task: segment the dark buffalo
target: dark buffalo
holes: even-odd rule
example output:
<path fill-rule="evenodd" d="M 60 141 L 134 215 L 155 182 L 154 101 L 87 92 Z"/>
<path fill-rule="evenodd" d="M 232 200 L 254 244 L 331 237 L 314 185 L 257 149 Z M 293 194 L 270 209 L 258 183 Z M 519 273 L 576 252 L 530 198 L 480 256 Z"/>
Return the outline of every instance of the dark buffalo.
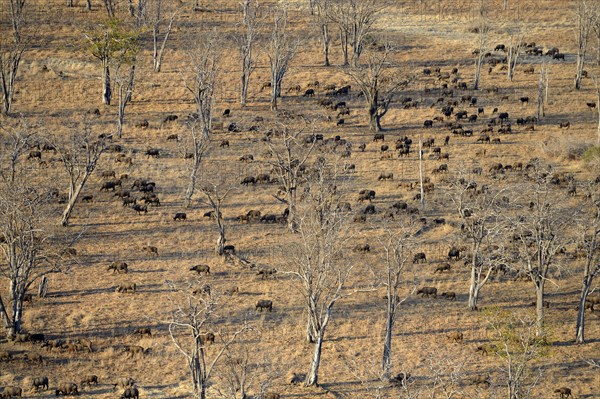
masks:
<path fill-rule="evenodd" d="M 433 287 L 423 287 L 418 290 L 417 291 L 417 295 L 421 295 L 424 297 L 428 297 L 433 296 L 434 298 L 437 297 L 437 288 Z"/>
<path fill-rule="evenodd" d="M 427 262 L 426 254 L 422 252 L 418 252 L 420 253 L 416 253 L 413 258 L 413 263 L 423 263 Z"/>
<path fill-rule="evenodd" d="M 256 305 L 256 311 L 260 311 L 267 310 L 270 312 L 272 311 L 273 303 L 271 300 L 259 300 Z"/>
<path fill-rule="evenodd" d="M 178 212 L 174 215 L 173 219 L 174 221 L 181 220 L 186 220 L 187 216 L 186 213 L 182 212 Z"/>
<path fill-rule="evenodd" d="M 460 253 L 459 249 L 453 247 L 453 248 L 450 249 L 448 253 L 448 259 L 453 260 L 451 259 L 458 260 L 460 257 Z"/>

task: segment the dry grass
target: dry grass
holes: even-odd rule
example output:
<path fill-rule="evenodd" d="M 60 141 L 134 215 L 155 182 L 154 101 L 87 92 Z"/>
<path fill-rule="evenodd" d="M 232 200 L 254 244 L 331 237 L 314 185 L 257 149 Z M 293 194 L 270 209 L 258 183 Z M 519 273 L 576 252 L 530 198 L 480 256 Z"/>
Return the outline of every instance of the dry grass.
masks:
<path fill-rule="evenodd" d="M 202 214 L 209 209 L 200 202 L 188 211 L 188 222 L 174 223 L 171 215 L 182 210 L 187 171 L 177 143 L 165 141 L 168 134 L 185 132 L 182 122 L 160 125 L 166 114 L 177 114 L 182 121 L 194 108 L 183 87 L 181 71 L 185 71 L 191 29 L 207 26 L 232 31 L 238 2 L 220 0 L 209 3 L 216 12 L 191 13 L 187 10 L 168 47 L 163 73 L 152 73 L 150 50 L 144 50 L 139 62 L 136 98 L 128 109 L 123 144 L 135 159 L 132 167 L 123 167 L 107 155 L 101 169 L 156 181 L 162 207 L 152 207 L 147 215 L 139 216 L 116 201 L 111 193 L 98 193 L 99 175 L 90 180 L 86 190 L 94 195 L 94 203 L 77 206 L 68 233 L 86 232 L 76 246 L 79 256 L 68 275 L 50 275 L 50 296 L 27 307 L 25 317 L 26 329 L 55 338 L 91 338 L 97 350 L 93 353 L 44 352 L 31 346 L 0 342 L 0 349 L 13 351 L 18 360 L 0 364 L 0 385 L 29 385 L 25 378 L 48 374 L 53 387 L 60 381 L 79 381 L 83 374 L 98 374 L 101 384 L 86 390 L 86 397 L 115 398 L 109 384 L 119 375 L 129 375 L 139 381 L 143 397 L 189 398 L 187 365 L 171 344 L 163 323 L 168 309 L 166 280 L 189 279 L 191 264 L 209 263 L 213 275 L 200 278 L 219 292 L 239 286 L 239 294 L 221 298 L 223 326 L 248 316 L 257 325 L 256 335 L 247 339 L 253 355 L 270 366 L 257 368 L 257 382 L 273 378 L 270 389 L 296 398 L 372 397 L 372 365 L 378 366 L 382 344 L 384 307 L 380 292 L 358 295 L 339 303 L 324 346 L 319 390 L 286 385 L 287 371 L 306 372 L 311 348 L 304 343 L 301 298 L 286 276 L 263 281 L 251 271 L 224 264 L 212 256 L 216 229 Z M 402 307 L 394 341 L 394 369 L 415 375 L 417 387 L 432 384 L 432 374 L 427 358 L 450 358 L 468 374 L 491 373 L 493 386 L 488 391 L 465 385 L 465 397 L 501 397 L 504 389 L 497 356 L 481 357 L 474 349 L 490 337 L 481 314 L 466 312 L 468 271 L 459 262 L 449 274 L 432 274 L 436 263 L 443 261 L 457 231 L 450 222 L 458 220 L 448 210 L 442 176 L 431 175 L 437 189 L 429 200 L 428 218 L 443 216 L 450 223 L 427 233 L 423 246 L 430 262 L 419 272 L 420 283 L 458 294 L 456 302 L 411 298 Z M 532 134 L 515 127 L 516 134 L 502 137 L 501 146 L 475 144 L 475 138 L 450 137 L 450 171 L 481 165 L 485 171 L 494 162 L 513 163 L 537 156 L 550 159 L 559 169 L 576 173 L 578 180 L 591 176 L 578 160 L 583 144 L 594 141 L 594 115 L 584 104 L 593 99 L 591 81 L 585 81 L 581 93 L 571 90 L 574 45 L 569 1 L 514 2 L 527 19 L 527 40 L 549 47 L 557 46 L 567 54 L 567 62 L 550 65 L 550 100 L 543 123 Z M 68 11 L 61 0 L 41 1 L 39 19 L 50 22 L 39 26 L 40 46 L 26 54 L 14 109 L 47 131 L 67 134 L 72 121 L 79 121 L 86 110 L 100 108 L 96 134 L 113 130 L 117 107 L 100 106 L 99 65 L 78 49 L 84 27 L 104 16 L 99 3 L 93 13 L 85 12 L 83 1 Z M 437 107 L 428 107 L 436 99 L 421 92 L 435 83 L 419 76 L 424 66 L 458 67 L 462 78 L 470 82 L 474 72 L 472 55 L 477 35 L 468 32 L 474 20 L 468 6 L 446 1 L 426 1 L 422 12 L 414 1 L 396 1 L 378 27 L 402 49 L 396 57 L 406 75 L 419 75 L 418 81 L 402 95 L 427 104 L 411 111 L 395 106 L 383 120 L 387 143 L 402 135 L 434 137 L 439 144 L 448 132 L 440 125 L 423 132 L 422 121 L 438 114 Z M 571 386 L 578 398 L 600 398 L 600 374 L 583 361 L 598 356 L 600 345 L 598 312 L 588 316 L 588 345 L 572 346 L 581 267 L 575 262 L 555 285 L 548 285 L 548 323 L 553 333 L 550 355 L 536 362 L 545 372 L 532 397 L 552 397 L 556 386 Z M 328 138 L 338 134 L 355 144 L 368 143 L 365 153 L 354 152 L 349 161 L 357 166 L 345 194 L 357 211 L 356 192 L 366 187 L 377 190 L 376 206 L 381 210 L 400 199 L 413 203 L 413 193 L 397 187 L 400 182 L 414 180 L 418 174 L 416 158 L 383 160 L 367 126 L 366 113 L 359 98 L 348 99 L 352 113 L 338 129 L 314 100 L 284 93 L 281 108 L 317 119 L 318 130 Z M 281 213 L 283 206 L 272 198 L 275 186 L 261 185 L 238 188 L 224 206 L 228 240 L 259 265 L 278 266 L 280 249 L 291 238 L 284 225 L 238 225 L 235 216 L 256 208 L 265 213 Z M 268 80 L 265 53 L 261 53 L 250 91 L 250 104 L 242 110 L 237 103 L 237 53 L 233 49 L 223 55 L 217 110 L 232 109 L 231 121 L 248 128 L 256 116 L 269 117 L 267 92 L 260 92 L 261 83 Z M 216 143 L 227 137 L 232 147 L 211 149 L 210 162 L 231 180 L 268 171 L 260 132 L 236 133 L 215 132 Z M 313 81 L 341 85 L 352 81 L 339 67 L 324 68 L 315 35 L 303 10 L 305 1 L 292 6 L 293 29 L 306 39 L 283 88 Z M 534 104 L 520 106 L 519 96 L 536 97 L 538 75 L 524 75 L 520 66 L 512 83 L 499 71 L 483 75 L 482 88 L 497 86 L 499 93 L 475 93 L 489 118 L 493 107 L 510 113 L 512 118 L 534 114 Z M 529 282 L 493 281 L 483 289 L 483 305 L 525 310 L 534 297 Z M 355 226 L 360 242 L 371 241 L 372 253 L 350 255 L 359 266 L 381 262 L 381 249 L 374 243 L 380 226 L 371 224 Z M 133 344 L 153 349 L 145 358 L 124 359 L 121 346 Z M 36 178 L 65 182 L 62 171 L 52 166 L 47 169 L 33 167 Z M 105 268 L 113 260 L 125 260 L 132 271 L 126 275 L 110 275 Z M 254 314 L 253 304 L 262 297 L 274 300 L 273 314 Z M 140 291 L 132 295 L 114 293 L 114 287 L 124 280 L 136 282 Z M 156 333 L 153 337 L 140 339 L 129 334 L 136 327 L 150 325 Z M 42 366 L 21 360 L 29 351 L 40 351 L 46 360 Z M 464 331 L 464 343 L 452 343 L 444 337 L 448 331 Z M 149 146 L 161 148 L 161 158 L 147 160 L 142 152 Z M 158 258 L 141 251 L 143 245 L 156 245 L 160 251 Z M 256 162 L 242 165 L 236 159 L 247 153 L 254 153 Z M 394 181 L 376 182 L 380 172 L 394 172 Z M 384 388 L 384 397 L 399 397 L 397 388 Z M 147 119 L 151 125 L 146 131 L 135 127 L 135 122 Z M 557 123 L 569 119 L 572 129 L 562 132 Z M 333 47 L 332 62 L 338 65 L 342 55 Z M 439 163 L 428 160 L 425 170 L 430 171 Z M 488 150 L 484 158 L 475 155 L 482 147 Z M 51 216 L 57 221 L 61 211 L 57 206 Z M 27 392 L 27 396 L 44 397 L 49 395 Z M 10 125 L 15 120 L 4 118 L 0 123 Z M 479 121 L 474 127 L 476 133 L 485 123 Z M 210 389 L 211 397 L 217 397 L 216 386 Z M 497 43 L 507 40 L 498 33 Z M 358 273 L 355 284 L 365 277 Z M 508 177 L 507 184 L 519 178 Z"/>

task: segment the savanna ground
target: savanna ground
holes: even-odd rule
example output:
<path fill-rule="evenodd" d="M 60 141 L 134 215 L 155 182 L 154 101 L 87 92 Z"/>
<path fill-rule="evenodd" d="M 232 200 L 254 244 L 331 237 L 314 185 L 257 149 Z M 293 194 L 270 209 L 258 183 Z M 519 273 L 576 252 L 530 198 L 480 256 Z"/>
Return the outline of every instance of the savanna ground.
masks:
<path fill-rule="evenodd" d="M 184 119 L 195 107 L 183 84 L 190 52 L 201 32 L 216 29 L 221 35 L 233 31 L 239 19 L 238 1 L 215 1 L 202 3 L 203 11 L 193 13 L 191 1 L 186 3 L 167 47 L 162 73 L 153 73 L 149 40 L 139 58 L 134 100 L 128 108 L 122 143 L 134 161 L 130 168 L 114 162 L 114 154 L 106 154 L 84 192 L 95 195 L 93 203 L 77 205 L 66 235 L 82 235 L 75 245 L 78 254 L 68 273 L 50 275 L 50 295 L 25 306 L 25 329 L 44 333 L 49 338 L 93 340 L 95 352 L 44 351 L 36 345 L 0 342 L 0 349 L 11 351 L 17 359 L 0 363 L 0 384 L 27 387 L 29 377 L 48 375 L 52 389 L 60 381 L 79 381 L 84 374 L 98 374 L 100 385 L 83 390 L 84 397 L 117 397 L 110 384 L 118 376 L 132 376 L 138 383 L 142 397 L 190 398 L 188 367 L 172 344 L 165 325 L 171 305 L 165 281 L 197 278 L 188 269 L 196 263 L 210 264 L 212 275 L 200 278 L 218 293 L 238 286 L 240 293 L 220 298 L 216 331 L 226 330 L 249 318 L 255 329 L 238 344 L 256 362 L 250 394 L 258 395 L 260 382 L 269 381 L 269 390 L 293 398 L 342 397 L 374 397 L 382 347 L 384 303 L 381 291 L 357 294 L 338 303 L 326 336 L 318 389 L 288 385 L 287 372 L 306 372 L 312 349 L 305 341 L 302 298 L 286 274 L 263 280 L 254 271 L 223 263 L 213 255 L 216 230 L 212 221 L 202 216 L 210 207 L 198 200 L 190 210 L 182 207 L 189 169 L 180 143 L 165 141 L 169 134 L 185 135 Z M 549 61 L 549 100 L 545 116 L 532 133 L 514 125 L 514 134 L 501 137 L 501 145 L 475 144 L 476 137 L 452 136 L 446 148 L 450 172 L 483 167 L 482 183 L 510 185 L 514 176 L 495 182 L 485 175 L 492 162 L 516 163 L 539 157 L 582 180 L 596 176 L 581 159 L 582 148 L 595 142 L 597 115 L 585 105 L 596 98 L 592 79 L 585 79 L 582 91 L 573 90 L 575 39 L 572 1 L 509 1 L 509 11 L 502 13 L 500 0 L 492 3 L 496 25 L 490 34 L 491 43 L 505 43 L 501 20 L 518 14 L 525 22 L 526 40 L 548 48 L 559 47 L 567 60 L 550 62 L 548 57 L 525 57 L 511 83 L 498 67 L 490 75 L 485 67 L 479 92 L 456 91 L 459 95 L 474 94 L 487 113 L 472 127 L 476 133 L 484 127 L 494 107 L 510 113 L 511 119 L 534 115 L 539 63 Z M 427 199 L 426 218 L 444 217 L 447 224 L 428 230 L 419 246 L 429 259 L 417 272 L 420 284 L 458 293 L 456 301 L 410 297 L 401 307 L 394 337 L 394 371 L 412 373 L 415 389 L 433 386 L 437 371 L 446 378 L 449 372 L 460 369 L 461 378 L 477 374 L 491 374 L 491 387 L 458 383 L 463 398 L 505 396 L 504 360 L 494 355 L 482 356 L 474 349 L 491 338 L 484 313 L 467 311 L 468 271 L 459 261 L 448 274 L 432 274 L 436 264 L 445 261 L 448 249 L 458 242 L 458 219 L 449 207 L 442 177 L 429 174 L 439 163 L 426 158 L 425 169 L 437 188 Z M 39 1 L 33 5 L 38 28 L 35 47 L 25 53 L 13 111 L 36 130 L 64 134 L 78 128 L 85 112 L 100 109 L 92 127 L 96 134 L 113 132 L 117 107 L 101 105 L 100 65 L 81 49 L 83 32 L 106 15 L 100 3 L 88 12 L 82 0 L 69 9 L 63 1 Z M 439 96 L 422 91 L 437 86 L 435 78 L 421 76 L 423 67 L 440 67 L 443 73 L 457 67 L 462 81 L 471 82 L 475 71 L 472 50 L 477 46 L 475 2 L 435 1 L 394 1 L 377 24 L 374 36 L 391 42 L 402 75 L 416 77 L 398 97 L 413 97 L 421 106 L 406 110 L 397 102 L 383 120 L 387 144 L 406 134 L 417 141 L 420 133 L 441 143 L 448 132 L 440 122 L 424 132 L 422 122 L 439 114 L 438 106 L 430 107 Z M 378 143 L 372 143 L 365 106 L 354 90 L 345 98 L 352 112 L 343 126 L 335 127 L 335 114 L 317 105 L 326 84 L 354 84 L 340 66 L 341 56 L 336 40 L 332 48 L 332 67 L 323 67 L 317 33 L 307 12 L 307 1 L 290 2 L 290 23 L 295 34 L 302 38 L 300 50 L 285 78 L 280 109 L 317 120 L 317 131 L 327 138 L 339 135 L 354 144 L 367 143 L 366 152 L 354 151 L 348 161 L 357 167 L 342 189 L 357 212 L 356 193 L 364 187 L 378 191 L 374 205 L 382 210 L 401 199 L 418 206 L 413 192 L 398 185 L 418 178 L 418 157 L 382 159 Z M 581 261 L 572 261 L 548 286 L 550 347 L 531 367 L 542 374 L 530 397 L 559 397 L 552 391 L 559 386 L 570 386 L 578 398 L 600 398 L 600 373 L 585 361 L 598 358 L 600 344 L 598 312 L 587 314 L 587 344 L 573 345 Z M 230 140 L 230 148 L 213 147 L 207 155 L 209 170 L 232 182 L 268 171 L 262 133 L 247 131 L 258 115 L 269 121 L 277 117 L 269 108 L 268 90 L 259 89 L 270 78 L 266 54 L 262 52 L 251 83 L 249 103 L 244 109 L 238 105 L 239 79 L 238 52 L 232 46 L 223 49 L 216 103 L 216 125 L 234 122 L 243 127 L 239 134 L 216 128 L 212 141 Z M 228 243 L 257 265 L 281 267 L 282 248 L 293 237 L 285 225 L 241 224 L 234 217 L 255 208 L 264 213 L 282 213 L 284 206 L 273 197 L 278 185 L 237 186 L 224 205 Z M 99 192 L 103 169 L 155 180 L 161 204 L 141 216 L 123 206 L 112 193 Z M 535 297 L 530 282 L 499 278 L 483 287 L 481 307 L 495 306 L 517 312 L 528 310 Z M 369 277 L 362 266 L 382 263 L 382 251 L 374 238 L 384 222 L 390 230 L 395 222 L 383 220 L 380 214 L 352 227 L 357 242 L 370 242 L 370 254 L 349 253 L 350 261 L 358 263 L 352 284 L 363 284 Z M 23 167 L 32 169 L 33 178 L 64 190 L 68 186 L 60 166 L 52 163 L 45 167 L 23 160 Z M 322 84 L 314 99 L 286 90 L 299 84 L 303 90 L 316 79 Z M 130 359 L 120 351 L 124 345 L 140 345 L 151 350 L 145 357 Z M 110 274 L 105 268 L 116 259 L 129 263 L 129 274 Z M 136 294 L 117 294 L 113 289 L 122 281 L 136 282 Z M 273 299 L 273 312 L 255 313 L 254 305 L 258 299 Z M 208 397 L 219 397 L 224 371 L 218 369 Z M 155 335 L 142 338 L 130 334 L 136 327 L 151 327 Z M 43 365 L 22 360 L 26 352 L 42 353 Z M 384 385 L 381 396 L 400 397 L 401 389 Z M 463 343 L 449 342 L 447 332 L 463 331 Z M 149 159 L 143 154 L 147 147 L 160 148 L 161 157 Z M 62 206 L 50 208 L 50 221 L 59 223 Z M 146 244 L 158 247 L 159 257 L 141 251 Z M 173 222 L 174 212 L 187 211 L 186 222 Z M 376 181 L 381 172 L 393 172 L 394 181 Z M 4 117 L 0 121 L 6 128 L 17 123 L 18 117 Z M 242 163 L 237 160 L 243 154 L 254 154 L 254 162 Z M 26 390 L 25 397 L 46 397 L 51 394 Z M 524 65 L 536 65 L 536 74 L 523 74 Z M 176 122 L 162 123 L 169 113 L 180 117 Z M 143 119 L 150 121 L 147 130 L 134 126 Z M 233 116 L 223 120 L 219 114 L 228 107 Z M 569 120 L 570 130 L 560 130 L 558 123 Z M 530 96 L 530 104 L 520 105 L 520 96 Z M 497 86 L 497 94 L 484 91 Z M 486 156 L 475 155 L 486 147 Z"/>

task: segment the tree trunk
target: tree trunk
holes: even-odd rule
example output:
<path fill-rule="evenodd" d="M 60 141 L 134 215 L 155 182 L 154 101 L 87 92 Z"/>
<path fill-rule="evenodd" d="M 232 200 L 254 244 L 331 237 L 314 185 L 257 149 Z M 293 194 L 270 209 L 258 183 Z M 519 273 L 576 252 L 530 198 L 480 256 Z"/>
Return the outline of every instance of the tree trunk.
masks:
<path fill-rule="evenodd" d="M 44 276 L 42 276 L 40 280 L 39 286 L 38 289 L 38 297 L 43 298 L 45 298 L 47 295 L 49 283 L 48 277 Z"/>
<path fill-rule="evenodd" d="M 421 207 L 421 211 L 424 212 L 425 210 L 425 202 L 424 187 L 423 164 L 423 144 L 422 137 L 420 137 L 419 142 L 419 172 L 420 194 L 421 198 L 420 201 Z"/>
<path fill-rule="evenodd" d="M 600 66 L 600 26 L 598 26 L 597 39 L 597 65 Z"/>
<path fill-rule="evenodd" d="M 289 190 L 288 207 L 289 212 L 288 214 L 287 221 L 288 227 L 293 234 L 297 231 L 296 214 L 297 190 L 295 185 Z"/>
<path fill-rule="evenodd" d="M 389 381 L 391 374 L 391 366 L 392 344 L 392 336 L 394 324 L 394 312 L 389 303 L 388 305 L 385 330 L 384 347 L 383 346 L 382 368 L 382 379 L 385 381 Z M 392 300 L 391 297 L 392 293 L 388 292 L 388 301 Z"/>
<path fill-rule="evenodd" d="M 166 45 L 171 32 L 175 17 L 175 15 L 172 15 L 164 37 L 160 46 L 160 49 L 158 49 L 158 42 L 159 28 L 156 24 L 153 32 L 154 52 L 153 50 L 154 71 L 159 73 L 161 69 L 163 56 Z"/>
<path fill-rule="evenodd" d="M 23 298 L 25 291 L 23 284 L 19 283 L 12 286 L 11 289 L 11 295 L 13 299 L 12 306 L 12 320 L 9 327 L 8 332 L 8 337 L 13 337 L 22 330 L 22 314 Z"/>
<path fill-rule="evenodd" d="M 107 62 L 105 66 L 104 64 L 103 73 L 103 87 L 102 100 L 103 104 L 110 105 L 112 96 L 110 69 L 110 68 Z"/>
<path fill-rule="evenodd" d="M 10 321 L 7 311 L 1 296 L 0 297 L 0 316 L 2 320 L 4 326 L 8 334 L 8 328 L 9 330 L 11 324 Z M 9 337 L 11 336 L 6 336 Z"/>
<path fill-rule="evenodd" d="M 543 335 L 544 321 L 544 301 L 545 293 L 544 288 L 545 282 L 541 276 L 539 283 L 536 283 L 536 313 L 537 317 L 536 322 L 536 334 L 539 338 Z"/>
<path fill-rule="evenodd" d="M 247 79 L 245 67 L 243 68 L 241 75 L 241 88 L 240 103 L 243 107 L 244 106 L 246 105 L 247 97 L 248 83 L 248 79 Z"/>
<path fill-rule="evenodd" d="M 76 188 L 73 192 L 65 209 L 62 216 L 61 222 L 61 226 L 65 227 L 68 226 L 69 220 L 79 195 L 85 184 L 90 174 L 86 173 Z"/>
<path fill-rule="evenodd" d="M 9 61 L 7 66 L 7 70 L 0 75 L 2 87 L 3 101 L 3 112 L 6 116 L 9 114 L 13 101 L 15 86 L 15 81 L 19 66 L 21 57 L 21 55 L 17 54 L 8 54 Z M 19 51 L 16 48 L 15 51 Z"/>
<path fill-rule="evenodd" d="M 600 88 L 597 88 L 597 100 L 598 124 L 598 130 L 597 141 L 597 145 L 600 145 Z"/>
<path fill-rule="evenodd" d="M 343 66 L 345 66 L 349 65 L 348 43 L 348 36 L 344 29 L 340 28 L 340 43 L 343 54 Z"/>
<path fill-rule="evenodd" d="M 191 376 L 193 384 L 193 393 L 194 399 L 206 399 L 206 389 L 204 381 L 203 382 L 202 372 L 199 359 L 197 354 L 194 354 L 191 359 L 189 364 L 190 368 Z"/>
<path fill-rule="evenodd" d="M 153 65 L 155 73 L 160 71 L 160 62 L 158 58 L 159 54 L 158 43 L 158 36 L 160 31 L 158 23 L 155 23 L 153 27 L 152 35 L 153 45 Z"/>
<path fill-rule="evenodd" d="M 379 132 L 381 129 L 378 112 L 378 97 L 376 94 L 372 99 L 369 105 L 369 127 L 371 131 L 375 132 Z"/>
<path fill-rule="evenodd" d="M 280 83 L 276 78 L 272 84 L 271 108 L 272 111 L 276 111 L 278 108 L 277 100 L 278 94 L 280 91 L 279 87 Z"/>
<path fill-rule="evenodd" d="M 222 217 L 220 215 L 220 207 L 215 207 L 213 210 L 216 216 L 216 222 L 219 232 L 219 236 L 217 240 L 215 251 L 218 256 L 224 256 L 224 248 L 226 240 L 225 235 L 225 227 L 223 223 Z"/>
<path fill-rule="evenodd" d="M 583 71 L 585 60 L 584 61 L 585 56 L 585 52 L 584 52 L 577 54 L 576 76 L 574 81 L 574 85 L 576 90 L 580 90 Z"/>
<path fill-rule="evenodd" d="M 194 160 L 194 164 L 192 167 L 192 171 L 190 175 L 190 180 L 186 192 L 184 204 L 185 208 L 191 208 L 192 198 L 195 192 L 195 188 L 197 179 L 197 173 L 199 169 L 201 158 L 195 153 Z"/>
<path fill-rule="evenodd" d="M 329 53 L 329 44 L 330 40 L 329 35 L 329 31 L 327 23 L 322 23 L 321 26 L 321 32 L 323 41 L 324 61 L 324 65 L 326 66 L 330 66 Z"/>
<path fill-rule="evenodd" d="M 536 112 L 536 118 L 539 124 L 542 116 L 545 116 L 545 112 L 543 111 L 544 107 L 544 85 L 545 69 L 543 65 L 540 68 L 540 76 L 538 84 L 538 98 Z"/>
<path fill-rule="evenodd" d="M 575 342 L 582 345 L 585 341 L 585 304 L 589 293 L 590 287 L 592 280 L 589 275 L 585 275 L 583 283 L 582 288 L 580 295 L 579 306 L 577 317 L 576 332 L 576 338 Z"/>
<path fill-rule="evenodd" d="M 477 282 L 477 268 L 475 265 L 471 265 L 471 273 L 469 293 L 469 299 L 468 304 L 469 310 L 474 311 L 478 309 L 477 307 L 478 301 L 478 296 L 480 288 Z M 473 262 L 477 261 L 474 258 Z"/>
<path fill-rule="evenodd" d="M 119 139 L 122 138 L 122 134 L 124 122 L 125 109 L 126 105 L 124 101 L 120 100 L 120 103 L 118 109 L 117 130 L 117 136 Z"/>
<path fill-rule="evenodd" d="M 306 376 L 305 386 L 318 386 L 318 372 L 321 358 L 322 346 L 326 329 L 331 316 L 331 314 L 334 303 L 329 303 L 325 311 L 325 316 L 323 321 L 320 326 L 319 330 L 317 332 L 317 338 L 313 348 L 313 356 L 311 362 L 309 371 Z"/>
<path fill-rule="evenodd" d="M 479 90 L 479 85 L 481 77 L 481 72 L 483 64 L 483 59 L 481 55 L 478 55 L 478 56 L 476 60 L 476 69 L 473 89 L 475 90 Z"/>
<path fill-rule="evenodd" d="M 307 374 L 305 382 L 305 386 L 318 386 L 318 372 L 320 364 L 322 348 L 324 331 L 324 326 L 319 333 L 313 347 L 313 356 L 311 362 L 309 371 Z"/>

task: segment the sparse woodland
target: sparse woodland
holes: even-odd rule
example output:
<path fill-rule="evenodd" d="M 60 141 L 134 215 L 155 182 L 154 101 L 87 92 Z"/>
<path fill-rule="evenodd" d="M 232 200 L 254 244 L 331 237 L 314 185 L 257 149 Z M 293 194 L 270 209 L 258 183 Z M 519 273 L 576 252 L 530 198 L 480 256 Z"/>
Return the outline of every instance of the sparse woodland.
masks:
<path fill-rule="evenodd" d="M 600 398 L 600 5 L 597 0 L 471 0 L 278 0 L 0 0 L 0 398 L 30 398 L 78 395 L 88 398 L 278 399 L 283 398 L 455 398 Z"/>

